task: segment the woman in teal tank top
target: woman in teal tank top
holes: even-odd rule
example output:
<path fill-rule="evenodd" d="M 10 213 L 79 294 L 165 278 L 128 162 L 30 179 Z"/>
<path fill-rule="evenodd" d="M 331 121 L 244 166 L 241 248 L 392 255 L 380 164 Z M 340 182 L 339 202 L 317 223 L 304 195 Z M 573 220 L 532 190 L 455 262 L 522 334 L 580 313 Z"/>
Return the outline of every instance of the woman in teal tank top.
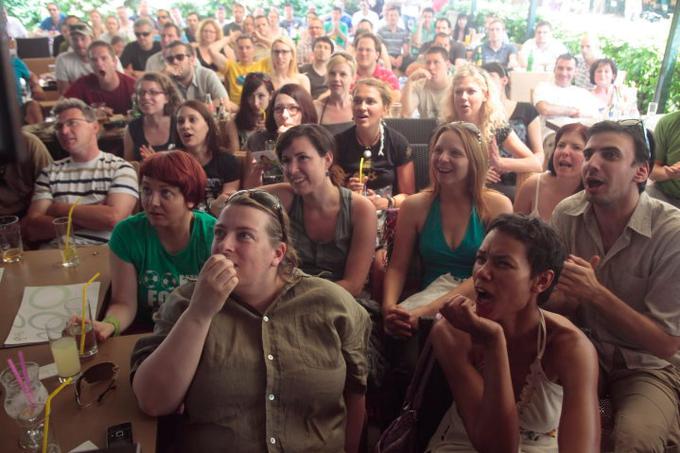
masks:
<path fill-rule="evenodd" d="M 484 237 L 485 225 L 501 213 L 512 213 L 512 206 L 508 197 L 484 187 L 488 166 L 486 150 L 479 129 L 471 123 L 455 122 L 442 125 L 436 129 L 430 142 L 430 164 L 431 187 L 406 199 L 400 210 L 397 222 L 393 252 L 385 278 L 383 300 L 383 314 L 386 331 L 391 335 L 405 337 L 411 336 L 420 316 L 430 316 L 435 315 L 446 299 L 440 297 L 455 291 L 465 294 L 472 289 L 469 279 L 477 250 Z M 416 249 L 423 271 L 421 282 L 421 291 L 398 305 L 412 258 Z"/>

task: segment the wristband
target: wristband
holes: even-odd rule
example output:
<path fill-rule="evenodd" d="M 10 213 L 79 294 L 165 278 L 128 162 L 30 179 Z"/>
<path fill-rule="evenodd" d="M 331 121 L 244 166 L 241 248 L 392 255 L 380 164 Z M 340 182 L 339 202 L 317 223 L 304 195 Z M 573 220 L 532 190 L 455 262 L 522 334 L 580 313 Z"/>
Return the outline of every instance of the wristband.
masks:
<path fill-rule="evenodd" d="M 103 323 L 107 323 L 112 325 L 114 327 L 114 331 L 113 336 L 119 336 L 120 334 L 120 322 L 116 317 L 112 315 L 107 315 L 102 321 Z"/>

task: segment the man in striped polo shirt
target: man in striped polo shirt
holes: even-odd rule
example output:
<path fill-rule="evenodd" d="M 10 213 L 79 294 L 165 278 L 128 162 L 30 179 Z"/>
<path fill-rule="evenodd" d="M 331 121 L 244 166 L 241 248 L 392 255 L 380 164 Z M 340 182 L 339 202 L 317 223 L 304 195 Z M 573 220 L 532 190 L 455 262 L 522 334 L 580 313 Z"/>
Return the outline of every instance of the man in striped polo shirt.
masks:
<path fill-rule="evenodd" d="M 107 242 L 114 225 L 132 213 L 138 198 L 138 185 L 136 171 L 128 162 L 111 154 L 103 152 L 98 148 L 97 137 L 100 128 L 94 110 L 78 99 L 68 98 L 57 103 L 55 110 L 57 121 L 55 127 L 58 140 L 64 150 L 68 152 L 69 157 L 55 162 L 44 168 L 36 181 L 33 197 L 26 216 L 22 223 L 24 238 L 31 242 L 40 243 L 55 239 L 54 218 L 66 216 L 73 205 L 77 204 L 72 213 L 76 244 L 101 244 Z"/>

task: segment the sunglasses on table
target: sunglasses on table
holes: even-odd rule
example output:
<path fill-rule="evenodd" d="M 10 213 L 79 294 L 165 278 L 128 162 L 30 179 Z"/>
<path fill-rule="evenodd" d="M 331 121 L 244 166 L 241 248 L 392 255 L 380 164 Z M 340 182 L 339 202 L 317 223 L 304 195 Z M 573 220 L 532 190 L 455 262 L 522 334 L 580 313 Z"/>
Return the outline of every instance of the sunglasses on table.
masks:
<path fill-rule="evenodd" d="M 102 362 L 91 366 L 87 369 L 77 378 L 74 389 L 77 404 L 82 408 L 90 407 L 95 404 L 100 404 L 108 393 L 112 390 L 116 388 L 116 379 L 120 368 L 112 362 Z"/>
<path fill-rule="evenodd" d="M 169 55 L 164 58 L 167 63 L 171 64 L 175 61 L 179 62 L 183 62 L 185 59 L 189 57 L 189 55 L 187 54 L 179 54 L 175 55 Z"/>

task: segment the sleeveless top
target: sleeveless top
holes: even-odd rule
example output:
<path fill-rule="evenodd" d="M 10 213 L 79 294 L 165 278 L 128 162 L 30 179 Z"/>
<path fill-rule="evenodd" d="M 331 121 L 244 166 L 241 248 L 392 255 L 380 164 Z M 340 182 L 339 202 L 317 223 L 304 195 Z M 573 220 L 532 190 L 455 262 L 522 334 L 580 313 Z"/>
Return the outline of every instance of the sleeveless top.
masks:
<path fill-rule="evenodd" d="M 540 174 L 537 180 L 534 199 L 532 203 L 532 209 L 530 213 L 529 212 L 529 216 L 536 218 L 541 219 L 541 218 L 538 206 L 539 200 L 539 196 L 541 177 L 542 179 L 543 174 Z"/>
<path fill-rule="evenodd" d="M 219 68 L 214 62 L 209 64 L 205 61 L 201 54 L 200 50 L 197 47 L 195 50 L 195 54 L 198 61 L 199 61 L 200 65 L 208 69 L 210 69 L 218 73 L 219 69 Z"/>
<path fill-rule="evenodd" d="M 543 311 L 539 308 L 540 322 L 537 337 L 537 355 L 531 365 L 516 405 L 518 413 L 520 432 L 520 441 L 519 452 L 528 453 L 558 452 L 557 435 L 562 407 L 563 391 L 561 386 L 549 380 L 544 372 L 541 362 L 546 346 L 546 326 Z M 426 453 L 457 452 L 476 452 L 471 444 L 463 423 L 454 402 L 448 410 L 434 435 L 431 439 Z"/>
<path fill-rule="evenodd" d="M 485 227 L 474 206 L 472 208 L 464 237 L 458 246 L 454 250 L 448 245 L 442 230 L 441 209 L 439 196 L 432 201 L 428 215 L 419 236 L 418 250 L 424 267 L 424 271 L 422 279 L 422 288 L 426 287 L 439 276 L 448 273 L 457 278 L 464 279 L 471 276 L 476 253 L 485 236 Z"/>
<path fill-rule="evenodd" d="M 139 117 L 131 121 L 128 125 L 128 130 L 133 143 L 133 152 L 135 160 L 141 160 L 140 147 L 143 145 L 148 145 L 143 128 L 143 117 Z M 155 151 L 164 151 L 176 148 L 180 142 L 177 134 L 175 116 L 171 115 L 170 132 L 167 142 L 161 145 L 155 145 L 150 147 Z"/>
<path fill-rule="evenodd" d="M 351 210 L 351 201 L 352 193 L 348 188 L 339 187 L 340 209 L 337 220 L 334 238 L 332 241 L 321 243 L 312 241 L 305 232 L 302 197 L 295 195 L 289 212 L 291 227 L 291 234 L 294 246 L 298 254 L 300 263 L 299 268 L 306 273 L 334 281 L 342 279 L 345 271 L 345 263 L 349 252 L 352 235 Z"/>

